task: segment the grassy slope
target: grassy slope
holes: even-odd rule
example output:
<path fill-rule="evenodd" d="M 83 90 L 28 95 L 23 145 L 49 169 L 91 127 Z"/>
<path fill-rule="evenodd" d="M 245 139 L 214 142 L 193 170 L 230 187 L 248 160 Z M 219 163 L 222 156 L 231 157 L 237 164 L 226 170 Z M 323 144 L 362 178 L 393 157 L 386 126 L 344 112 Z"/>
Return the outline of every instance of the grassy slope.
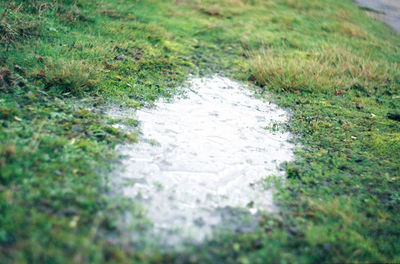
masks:
<path fill-rule="evenodd" d="M 399 220 L 400 186 L 400 124 L 388 118 L 387 113 L 397 113 L 400 108 L 400 38 L 384 25 L 369 18 L 349 0 L 299 1 L 291 0 L 149 1 L 93 1 L 89 0 L 53 2 L 41 0 L 23 1 L 0 1 L 1 22 L 0 27 L 1 40 L 0 159 L 0 239 L 2 260 L 11 261 L 51 263 L 116 261 L 123 262 L 234 262 L 249 263 L 282 262 L 315 262 L 400 261 Z M 289 129 L 298 135 L 304 147 L 298 154 L 297 163 L 287 164 L 288 180 L 285 187 L 281 187 L 277 197 L 282 207 L 281 219 L 263 218 L 259 232 L 220 239 L 176 257 L 173 253 L 166 255 L 144 250 L 132 251 L 130 247 L 105 241 L 100 234 L 119 231 L 115 226 L 115 217 L 122 209 L 102 196 L 102 172 L 108 171 L 108 160 L 112 155 L 112 148 L 117 142 L 134 139 L 110 127 L 111 122 L 100 113 L 90 113 L 76 103 L 76 98 L 85 98 L 87 105 L 97 106 L 109 101 L 114 101 L 130 107 L 138 107 L 160 96 L 169 96 L 190 70 L 206 71 L 215 67 L 238 79 L 249 80 L 260 86 L 260 92 L 271 91 L 277 103 L 294 110 Z M 140 219 L 140 210 L 133 206 L 132 211 Z"/>

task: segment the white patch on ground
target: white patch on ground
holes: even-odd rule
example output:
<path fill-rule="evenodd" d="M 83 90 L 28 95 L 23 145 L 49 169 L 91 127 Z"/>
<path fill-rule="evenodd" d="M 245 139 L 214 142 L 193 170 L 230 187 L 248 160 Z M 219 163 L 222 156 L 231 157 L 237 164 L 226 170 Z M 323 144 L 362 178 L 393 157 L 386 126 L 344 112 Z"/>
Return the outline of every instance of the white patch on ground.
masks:
<path fill-rule="evenodd" d="M 117 150 L 126 157 L 111 180 L 120 183 L 126 182 L 131 184 L 119 184 L 119 192 L 125 196 L 141 201 L 146 209 L 147 216 L 154 224 L 154 232 L 167 240 L 166 244 L 174 244 L 185 238 L 199 243 L 211 235 L 214 227 L 229 225 L 221 212 L 223 208 L 241 208 L 253 214 L 259 210 L 273 213 L 276 209 L 271 189 L 265 190 L 260 182 L 269 175 L 282 176 L 279 166 L 282 162 L 293 160 L 294 145 L 289 142 L 291 134 L 265 129 L 276 123 L 287 122 L 288 113 L 271 103 L 256 98 L 247 86 L 220 76 L 204 78 L 190 78 L 186 95 L 169 102 L 161 99 L 152 109 L 140 109 L 134 115 L 141 123 L 141 135 L 138 144 L 118 146 Z M 114 109 L 109 112 L 112 117 L 130 116 L 130 112 Z M 171 230 L 180 230 L 178 238 L 169 236 Z"/>

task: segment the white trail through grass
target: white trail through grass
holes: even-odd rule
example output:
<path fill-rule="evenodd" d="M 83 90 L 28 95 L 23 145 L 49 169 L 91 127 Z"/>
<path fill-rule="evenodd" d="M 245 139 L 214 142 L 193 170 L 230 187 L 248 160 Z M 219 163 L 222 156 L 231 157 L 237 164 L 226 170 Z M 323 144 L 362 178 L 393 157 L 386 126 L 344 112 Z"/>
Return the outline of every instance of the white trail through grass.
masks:
<path fill-rule="evenodd" d="M 274 104 L 255 97 L 253 92 L 247 86 L 224 77 L 214 76 L 205 78 L 191 78 L 188 82 L 185 96 L 177 97 L 171 102 L 160 99 L 153 108 L 138 110 L 134 115 L 140 122 L 141 134 L 138 144 L 118 146 L 118 150 L 124 157 L 121 167 L 114 174 L 114 180 L 119 182 L 119 191 L 125 196 L 143 202 L 147 217 L 154 223 L 154 232 L 171 245 L 185 239 L 200 242 L 211 235 L 213 230 L 221 226 L 230 226 L 226 208 L 240 208 L 251 215 L 259 211 L 272 212 L 276 210 L 273 200 L 273 191 L 263 187 L 262 180 L 270 175 L 283 176 L 278 166 L 283 162 L 292 160 L 294 145 L 289 142 L 291 135 L 285 132 L 266 129 L 277 123 L 287 122 L 288 113 Z M 114 109 L 108 113 L 113 116 L 128 116 L 128 112 Z"/>

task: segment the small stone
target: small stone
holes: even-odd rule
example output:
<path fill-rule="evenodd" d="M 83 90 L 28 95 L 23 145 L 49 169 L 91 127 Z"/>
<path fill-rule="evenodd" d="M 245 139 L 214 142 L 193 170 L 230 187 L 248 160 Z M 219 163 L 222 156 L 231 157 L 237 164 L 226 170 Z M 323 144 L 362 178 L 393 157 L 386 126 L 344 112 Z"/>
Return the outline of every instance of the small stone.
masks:
<path fill-rule="evenodd" d="M 73 131 L 76 132 L 82 131 L 82 130 L 81 126 L 77 125 L 74 125 L 73 127 Z"/>
<path fill-rule="evenodd" d="M 331 251 L 331 245 L 328 243 L 324 243 L 324 245 L 323 246 L 326 251 Z"/>
<path fill-rule="evenodd" d="M 114 60 L 123 61 L 125 59 L 125 55 L 121 54 L 122 55 L 116 55 L 118 56 L 114 57 Z"/>
<path fill-rule="evenodd" d="M 62 211 L 62 214 L 66 216 L 79 215 L 79 212 L 75 209 L 71 207 L 68 207 Z"/>
<path fill-rule="evenodd" d="M 337 95 L 335 96 L 343 97 L 343 92 L 341 90 L 337 90 L 335 94 Z"/>
<path fill-rule="evenodd" d="M 289 233 L 293 235 L 297 235 L 299 232 L 299 230 L 295 227 L 289 227 L 288 229 Z"/>
<path fill-rule="evenodd" d="M 360 110 L 363 109 L 364 109 L 364 105 L 360 104 L 356 104 L 356 108 Z"/>
<path fill-rule="evenodd" d="M 387 117 L 392 120 L 399 121 L 400 121 L 400 113 L 388 113 Z"/>
<path fill-rule="evenodd" d="M 256 239 L 258 240 L 253 241 L 252 246 L 253 249 L 258 249 L 262 248 L 263 242 L 261 239 Z"/>
<path fill-rule="evenodd" d="M 26 70 L 22 67 L 18 65 L 15 65 L 14 68 L 17 72 L 22 73 L 26 72 L 24 71 Z"/>

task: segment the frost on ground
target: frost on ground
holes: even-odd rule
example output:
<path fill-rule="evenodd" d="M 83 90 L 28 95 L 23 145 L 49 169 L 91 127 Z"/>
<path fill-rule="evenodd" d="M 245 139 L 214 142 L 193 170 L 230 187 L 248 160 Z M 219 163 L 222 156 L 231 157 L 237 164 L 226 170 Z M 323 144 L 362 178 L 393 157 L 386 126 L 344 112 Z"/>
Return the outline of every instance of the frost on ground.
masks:
<path fill-rule="evenodd" d="M 138 110 L 134 115 L 141 123 L 141 134 L 139 143 L 132 145 L 120 145 L 117 150 L 124 156 L 121 167 L 114 172 L 111 180 L 118 183 L 118 191 L 127 197 L 141 201 L 148 217 L 154 224 L 153 234 L 160 236 L 160 240 L 167 244 L 175 244 L 187 239 L 198 243 L 211 235 L 213 231 L 219 227 L 238 228 L 245 230 L 256 221 L 243 221 L 238 224 L 237 212 L 247 212 L 247 215 L 255 215 L 259 210 L 273 213 L 276 209 L 273 200 L 272 190 L 266 190 L 261 181 L 270 175 L 282 176 L 279 165 L 283 162 L 292 160 L 294 145 L 288 141 L 292 136 L 288 133 L 268 129 L 275 124 L 287 121 L 288 113 L 275 105 L 255 97 L 253 92 L 245 85 L 220 76 L 203 78 L 193 78 L 189 80 L 185 95 L 170 102 L 161 99 L 153 108 Z M 118 117 L 132 115 L 129 111 L 113 109 L 108 114 Z"/>

